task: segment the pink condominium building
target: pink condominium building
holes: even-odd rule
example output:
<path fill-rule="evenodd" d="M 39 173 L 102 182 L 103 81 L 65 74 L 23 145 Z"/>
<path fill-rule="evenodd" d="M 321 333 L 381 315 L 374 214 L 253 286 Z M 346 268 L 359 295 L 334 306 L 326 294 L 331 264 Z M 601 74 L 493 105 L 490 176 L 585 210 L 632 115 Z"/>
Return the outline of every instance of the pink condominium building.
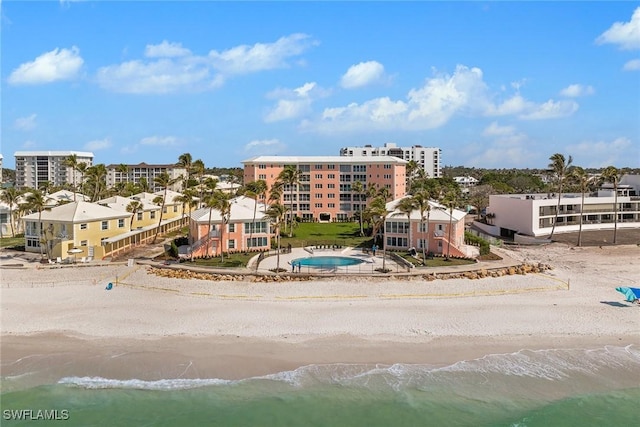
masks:
<path fill-rule="evenodd" d="M 266 181 L 269 192 L 282 170 L 288 165 L 292 165 L 301 171 L 300 183 L 293 188 L 293 200 L 291 200 L 291 187 L 284 185 L 281 203 L 291 208 L 295 215 L 305 220 L 316 220 L 323 221 L 348 220 L 355 212 L 366 208 L 366 197 L 353 191 L 352 184 L 360 181 L 366 190 L 371 187 L 388 189 L 391 200 L 405 196 L 406 187 L 405 174 L 407 161 L 396 157 L 385 156 L 371 157 L 315 156 L 258 156 L 244 161 L 244 183 L 260 180 Z"/>

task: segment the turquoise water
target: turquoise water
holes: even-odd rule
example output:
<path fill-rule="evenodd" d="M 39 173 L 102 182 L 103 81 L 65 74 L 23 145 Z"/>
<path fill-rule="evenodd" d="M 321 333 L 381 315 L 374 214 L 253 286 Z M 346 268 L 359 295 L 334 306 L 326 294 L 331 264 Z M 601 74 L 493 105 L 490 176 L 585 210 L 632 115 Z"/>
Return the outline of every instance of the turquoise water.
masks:
<path fill-rule="evenodd" d="M 291 263 L 295 265 L 299 264 L 306 267 L 325 268 L 346 266 L 350 266 L 360 264 L 365 261 L 355 258 L 335 256 L 319 256 L 317 257 L 310 257 L 294 259 Z"/>
<path fill-rule="evenodd" d="M 636 426 L 639 417 L 640 387 L 640 350 L 631 346 L 586 350 L 521 351 L 513 354 L 493 355 L 444 367 L 400 364 L 385 366 L 342 364 L 304 366 L 293 371 L 235 381 L 216 379 L 165 379 L 156 381 L 118 380 L 95 377 L 65 377 L 52 384 L 20 389 L 18 379 L 3 379 L 2 408 L 6 409 L 65 409 L 69 411 L 69 420 L 56 422 L 66 426 L 173 426 L 177 425 L 226 426 L 449 426 L 505 427 Z M 8 421 L 3 417 L 2 425 L 34 425 L 34 421 Z"/>

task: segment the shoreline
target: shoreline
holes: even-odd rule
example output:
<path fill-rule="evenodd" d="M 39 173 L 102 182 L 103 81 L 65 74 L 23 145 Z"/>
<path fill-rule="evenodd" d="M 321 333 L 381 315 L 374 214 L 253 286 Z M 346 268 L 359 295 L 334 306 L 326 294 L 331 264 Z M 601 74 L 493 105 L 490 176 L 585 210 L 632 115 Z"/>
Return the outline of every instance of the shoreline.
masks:
<path fill-rule="evenodd" d="M 525 351 L 582 349 L 593 350 L 608 347 L 640 347 L 640 339 L 637 335 L 601 336 L 550 336 L 540 337 L 524 336 L 482 337 L 439 337 L 419 342 L 399 342 L 386 339 L 364 339 L 351 336 L 312 337 L 294 342 L 279 340 L 229 336 L 175 336 L 141 339 L 113 339 L 70 336 L 58 333 L 44 333 L 29 335 L 2 335 L 2 378 L 20 377 L 27 373 L 29 378 L 24 378 L 24 385 L 32 386 L 54 383 L 64 377 L 98 377 L 121 380 L 136 379 L 150 381 L 177 378 L 239 380 L 291 371 L 310 365 L 377 365 L 390 366 L 395 364 L 426 365 L 439 368 L 492 355 L 509 354 Z"/>

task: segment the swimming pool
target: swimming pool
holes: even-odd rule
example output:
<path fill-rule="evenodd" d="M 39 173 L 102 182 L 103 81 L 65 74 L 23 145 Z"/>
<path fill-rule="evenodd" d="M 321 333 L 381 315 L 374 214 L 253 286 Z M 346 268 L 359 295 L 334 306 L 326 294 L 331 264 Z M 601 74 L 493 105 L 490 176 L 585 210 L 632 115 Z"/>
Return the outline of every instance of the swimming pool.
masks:
<path fill-rule="evenodd" d="M 365 261 L 356 258 L 336 256 L 320 256 L 316 257 L 297 258 L 291 261 L 292 264 L 297 266 L 298 264 L 301 266 L 315 268 L 326 268 L 348 266 L 360 264 Z"/>

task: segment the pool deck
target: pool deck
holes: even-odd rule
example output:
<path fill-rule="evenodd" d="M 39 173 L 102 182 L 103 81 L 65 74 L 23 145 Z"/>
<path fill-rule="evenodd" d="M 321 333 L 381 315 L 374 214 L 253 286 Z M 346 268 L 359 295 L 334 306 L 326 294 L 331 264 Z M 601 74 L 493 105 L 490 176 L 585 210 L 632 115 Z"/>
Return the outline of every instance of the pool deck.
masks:
<path fill-rule="evenodd" d="M 299 272 L 297 267 L 295 272 L 316 274 L 321 273 L 333 274 L 337 273 L 344 274 L 381 274 L 375 270 L 383 267 L 383 262 L 382 254 L 379 252 L 374 256 L 370 253 L 365 253 L 360 249 L 356 249 L 349 247 L 338 249 L 313 249 L 313 254 L 302 248 L 293 248 L 291 253 L 280 254 L 280 268 L 285 268 L 289 273 L 294 272 L 291 263 L 292 260 L 299 258 L 326 256 L 336 256 L 351 257 L 363 260 L 361 264 L 346 266 L 339 266 L 327 268 L 307 267 L 301 266 Z M 263 259 L 256 271 L 264 273 L 276 268 L 277 256 L 270 256 Z M 389 269 L 393 272 L 405 272 L 408 270 L 387 257 L 384 262 L 385 268 Z"/>

